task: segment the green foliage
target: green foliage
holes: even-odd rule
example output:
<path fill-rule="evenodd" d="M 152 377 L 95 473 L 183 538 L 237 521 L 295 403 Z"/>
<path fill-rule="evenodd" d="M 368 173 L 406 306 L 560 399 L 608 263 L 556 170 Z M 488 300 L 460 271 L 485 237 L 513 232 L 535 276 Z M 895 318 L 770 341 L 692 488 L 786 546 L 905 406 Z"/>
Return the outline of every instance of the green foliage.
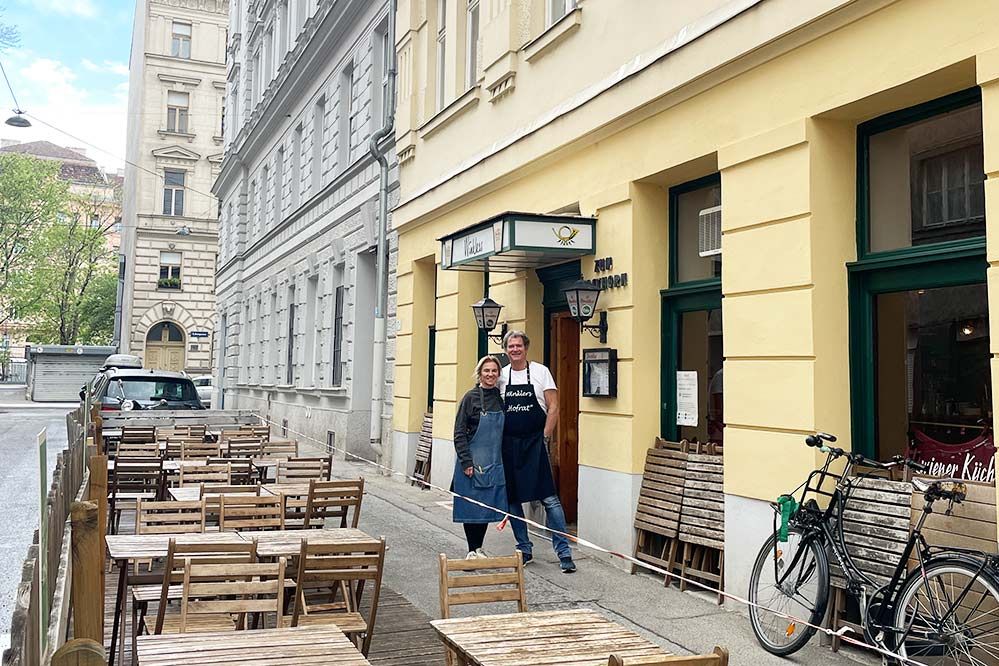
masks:
<path fill-rule="evenodd" d="M 116 303 L 118 281 L 116 272 L 112 270 L 99 273 L 94 279 L 89 290 L 84 296 L 81 309 L 81 317 L 79 338 L 88 344 L 105 345 L 112 343 L 114 332 L 114 319 Z"/>
<path fill-rule="evenodd" d="M 68 184 L 58 179 L 59 162 L 39 160 L 25 155 L 10 153 L 0 155 L 0 307 L 0 324 L 4 321 L 14 302 L 12 286 L 20 274 L 33 263 L 36 256 L 36 245 L 41 231 L 48 225 L 52 224 L 69 203 Z"/>
<path fill-rule="evenodd" d="M 181 279 L 177 277 L 173 277 L 169 278 L 160 278 L 157 283 L 158 287 L 163 288 L 168 288 L 179 289 L 181 286 Z"/>

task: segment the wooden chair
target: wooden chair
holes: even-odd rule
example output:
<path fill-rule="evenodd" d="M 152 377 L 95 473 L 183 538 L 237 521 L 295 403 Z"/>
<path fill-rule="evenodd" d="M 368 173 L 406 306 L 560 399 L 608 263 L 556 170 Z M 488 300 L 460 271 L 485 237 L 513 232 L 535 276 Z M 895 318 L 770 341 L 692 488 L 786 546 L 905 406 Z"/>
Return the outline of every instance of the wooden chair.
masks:
<path fill-rule="evenodd" d="M 250 426 L 245 428 L 252 436 L 261 437 L 265 442 L 270 440 L 270 425 L 261 425 L 259 426 Z"/>
<path fill-rule="evenodd" d="M 412 484 L 414 484 L 423 489 L 430 488 L 428 483 L 430 472 L 432 453 L 433 412 L 429 411 L 424 414 L 416 453 Z"/>
<path fill-rule="evenodd" d="M 206 462 L 211 465 L 220 464 L 228 464 L 230 467 L 230 483 L 234 485 L 248 485 L 256 483 L 255 474 L 250 458 L 245 458 L 209 457 Z"/>
<path fill-rule="evenodd" d="M 705 655 L 679 656 L 649 656 L 624 658 L 612 654 L 609 659 L 608 666 L 728 666 L 729 653 L 727 649 L 716 646 L 711 654 Z"/>
<path fill-rule="evenodd" d="M 153 501 L 138 499 L 136 506 L 136 534 L 167 534 L 200 533 L 205 532 L 205 502 L 203 498 L 196 501 Z"/>
<path fill-rule="evenodd" d="M 688 454 L 683 489 L 683 496 L 679 522 L 679 539 L 683 545 L 680 590 L 685 591 L 688 579 L 695 579 L 715 584 L 717 591 L 717 602 L 720 606 L 724 600 L 722 593 L 724 586 L 724 536 L 725 532 L 724 499 L 724 469 L 720 446 L 714 443 L 700 444 Z"/>
<path fill-rule="evenodd" d="M 161 448 L 162 457 L 166 460 L 180 460 L 182 456 L 183 445 L 187 440 L 187 438 L 177 436 L 161 440 L 162 450 Z"/>
<path fill-rule="evenodd" d="M 115 458 L 133 458 L 142 457 L 147 458 L 160 457 L 160 450 L 158 442 L 127 442 L 123 440 L 119 442 L 115 454 Z"/>
<path fill-rule="evenodd" d="M 289 459 L 290 458 L 297 458 L 299 454 L 299 449 L 297 440 L 287 440 L 274 442 L 269 440 L 264 440 L 262 447 L 262 452 L 264 457 Z"/>
<path fill-rule="evenodd" d="M 284 529 L 284 496 L 235 496 L 222 494 L 220 498 L 220 530 L 225 531 L 261 530 L 266 529 Z"/>
<path fill-rule="evenodd" d="M 211 457 L 218 457 L 221 455 L 220 450 L 220 445 L 216 442 L 207 442 L 188 439 L 182 443 L 181 458 L 183 460 L 199 459 L 206 460 Z"/>
<path fill-rule="evenodd" d="M 228 457 L 233 458 L 257 458 L 262 457 L 262 448 L 263 442 L 261 438 L 251 436 L 229 439 L 226 445 L 222 448 L 222 452 Z"/>
<path fill-rule="evenodd" d="M 221 503 L 220 496 L 224 494 L 226 495 L 249 496 L 259 496 L 260 492 L 259 486 L 253 485 L 228 485 L 202 484 L 200 496 L 205 500 L 206 506 L 206 520 L 211 519 L 214 525 L 219 523 L 221 510 L 220 503 Z"/>
<path fill-rule="evenodd" d="M 439 554 L 441 618 L 446 619 L 451 617 L 452 606 L 472 604 L 502 602 L 517 602 L 518 612 L 527 612 L 526 590 L 524 584 L 522 557 L 518 553 L 512 556 L 481 558 L 470 560 L 449 560 L 445 554 Z M 451 575 L 457 573 L 462 575 Z"/>
<path fill-rule="evenodd" d="M 155 428 L 142 426 L 123 426 L 120 438 L 120 441 L 124 443 L 155 443 L 156 439 Z"/>
<path fill-rule="evenodd" d="M 111 533 L 117 533 L 122 511 L 135 508 L 137 501 L 141 499 L 156 500 L 161 498 L 164 486 L 163 461 L 158 457 L 140 457 L 138 458 L 116 458 L 114 469 L 109 480 L 108 507 L 108 524 Z"/>
<path fill-rule="evenodd" d="M 367 656 L 375 625 L 384 565 L 385 541 L 384 536 L 376 543 L 334 544 L 309 544 L 306 538 L 302 540 L 298 562 L 294 607 L 289 626 L 308 626 L 320 624 L 334 624 L 357 644 L 362 653 Z M 366 619 L 360 611 L 361 595 L 366 581 L 371 581 L 373 587 L 369 613 Z M 343 592 L 343 602 L 336 602 L 336 591 Z"/>
<path fill-rule="evenodd" d="M 309 492 L 304 517 L 304 528 L 323 528 L 327 518 L 340 518 L 340 527 L 348 527 L 357 528 L 364 489 L 364 478 L 352 480 L 343 480 L 323 481 L 312 479 L 309 483 Z"/>
<path fill-rule="evenodd" d="M 314 479 L 324 481 L 330 480 L 332 463 L 332 456 L 317 458 L 295 458 L 277 461 L 276 476 L 276 483 L 305 483 Z"/>
<path fill-rule="evenodd" d="M 220 484 L 229 485 L 231 481 L 230 468 L 228 464 L 206 464 L 193 466 L 185 465 L 180 468 L 179 477 L 179 484 L 181 487 L 189 485 L 194 485 L 207 483 L 212 484 Z"/>

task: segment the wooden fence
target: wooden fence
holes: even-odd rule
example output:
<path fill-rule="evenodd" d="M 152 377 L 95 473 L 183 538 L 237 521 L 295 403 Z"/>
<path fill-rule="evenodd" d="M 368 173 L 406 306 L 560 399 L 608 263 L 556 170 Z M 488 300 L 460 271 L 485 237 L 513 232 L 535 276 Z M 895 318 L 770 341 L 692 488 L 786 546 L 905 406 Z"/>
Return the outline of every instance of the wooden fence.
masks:
<path fill-rule="evenodd" d="M 17 590 L 10 632 L 10 647 L 3 653 L 2 666 L 35 666 L 48 663 L 52 653 L 66 641 L 69 621 L 70 590 L 72 571 L 70 552 L 70 505 L 86 495 L 87 441 L 90 420 L 87 406 L 82 405 L 66 416 L 68 445 L 58 456 L 45 504 L 45 520 L 39 523 L 44 526 L 46 541 L 44 553 L 39 550 L 39 530 L 35 534 L 22 570 L 22 578 Z M 48 610 L 46 621 L 42 622 L 43 608 Z M 46 635 L 44 645 L 40 637 L 44 627 Z"/>

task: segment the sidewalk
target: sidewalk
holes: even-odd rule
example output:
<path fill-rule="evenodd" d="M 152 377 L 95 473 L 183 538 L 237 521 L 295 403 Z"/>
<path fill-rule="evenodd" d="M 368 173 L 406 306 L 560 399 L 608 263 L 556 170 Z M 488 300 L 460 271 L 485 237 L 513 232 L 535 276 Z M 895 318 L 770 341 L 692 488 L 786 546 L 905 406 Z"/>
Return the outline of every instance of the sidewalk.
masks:
<path fill-rule="evenodd" d="M 880 663 L 880 659 L 846 647 L 835 655 L 815 637 L 806 648 L 788 659 L 774 657 L 759 648 L 746 616 L 736 611 L 736 602 L 728 601 L 722 609 L 703 593 L 679 592 L 676 587 L 664 588 L 660 577 L 643 574 L 633 575 L 602 560 L 602 556 L 574 548 L 578 572 L 572 575 L 561 574 L 551 547 L 540 537 L 534 536 L 534 562 L 526 568 L 528 606 L 533 609 L 593 608 L 676 654 L 709 652 L 715 644 L 729 648 L 734 665 L 822 664 L 831 666 Z M 385 582 L 430 616 L 439 617 L 437 554 L 442 552 L 453 558 L 464 557 L 466 550 L 460 525 L 452 524 L 449 498 L 434 490 L 419 490 L 399 479 L 382 476 L 375 467 L 336 460 L 333 474 L 343 478 L 364 476 L 366 489 L 360 527 L 370 534 L 386 536 L 388 546 Z M 487 554 L 509 554 L 515 545 L 509 528 L 500 533 L 491 527 L 484 544 Z M 512 612 L 508 608 L 485 612 Z"/>
<path fill-rule="evenodd" d="M 80 403 L 74 402 L 34 402 L 27 399 L 25 394 L 26 390 L 26 386 L 22 384 L 5 384 L 0 386 L 0 410 L 29 409 L 49 409 L 54 410 L 69 411 L 76 408 Z"/>

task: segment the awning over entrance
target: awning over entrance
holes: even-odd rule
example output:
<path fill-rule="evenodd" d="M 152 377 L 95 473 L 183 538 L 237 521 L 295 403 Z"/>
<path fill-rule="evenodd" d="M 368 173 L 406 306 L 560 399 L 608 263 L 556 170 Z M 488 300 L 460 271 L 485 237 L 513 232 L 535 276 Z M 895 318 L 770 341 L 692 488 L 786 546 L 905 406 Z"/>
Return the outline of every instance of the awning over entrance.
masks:
<path fill-rule="evenodd" d="M 501 272 L 511 272 L 542 267 L 560 263 L 595 252 L 595 218 L 563 215 L 544 215 L 516 212 L 506 212 L 441 238 L 441 261 L 443 269 Z"/>

